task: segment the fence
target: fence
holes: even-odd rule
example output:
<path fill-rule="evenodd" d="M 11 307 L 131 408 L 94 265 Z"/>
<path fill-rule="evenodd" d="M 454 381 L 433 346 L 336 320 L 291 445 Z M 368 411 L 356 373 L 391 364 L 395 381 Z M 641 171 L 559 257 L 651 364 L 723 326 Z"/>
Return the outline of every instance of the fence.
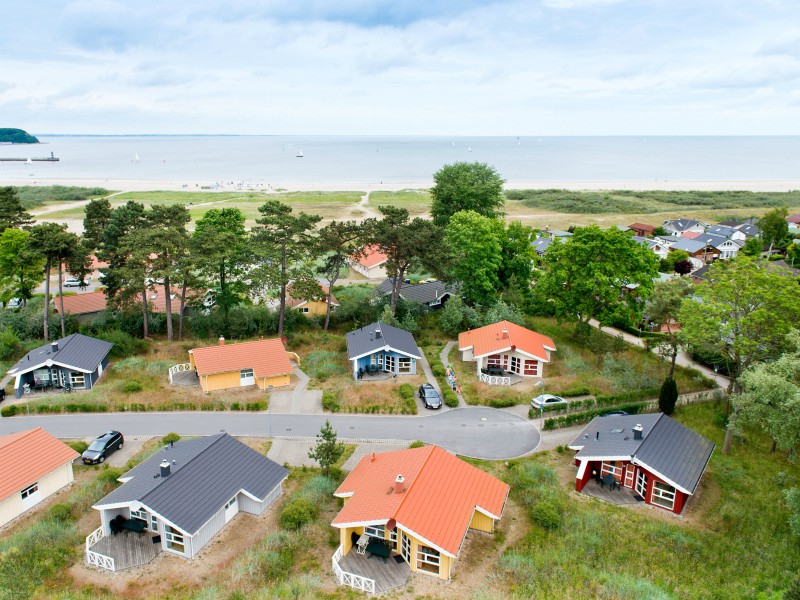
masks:
<path fill-rule="evenodd" d="M 342 558 L 343 554 L 342 546 L 340 545 L 332 558 L 332 566 L 335 574 L 340 585 L 345 585 L 371 594 L 375 594 L 375 580 L 364 577 L 343 571 L 339 566 L 338 561 Z"/>

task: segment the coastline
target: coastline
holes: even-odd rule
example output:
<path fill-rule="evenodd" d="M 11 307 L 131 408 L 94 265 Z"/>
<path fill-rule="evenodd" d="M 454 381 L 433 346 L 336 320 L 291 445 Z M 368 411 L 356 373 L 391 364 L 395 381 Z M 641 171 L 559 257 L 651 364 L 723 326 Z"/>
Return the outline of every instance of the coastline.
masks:
<path fill-rule="evenodd" d="M 338 191 L 396 191 L 406 189 L 427 189 L 433 185 L 433 181 L 385 182 L 337 182 L 321 183 L 299 182 L 281 182 L 267 183 L 247 181 L 219 184 L 213 181 L 199 181 L 132 179 L 52 178 L 0 179 L 0 185 L 21 186 L 50 186 L 54 185 L 88 187 L 98 187 L 123 192 L 168 191 L 198 192 L 247 191 L 281 192 Z M 622 190 L 709 191 L 787 192 L 800 189 L 800 180 L 707 181 L 603 181 L 599 182 L 577 181 L 507 181 L 504 189 L 565 189 L 575 191 Z"/>

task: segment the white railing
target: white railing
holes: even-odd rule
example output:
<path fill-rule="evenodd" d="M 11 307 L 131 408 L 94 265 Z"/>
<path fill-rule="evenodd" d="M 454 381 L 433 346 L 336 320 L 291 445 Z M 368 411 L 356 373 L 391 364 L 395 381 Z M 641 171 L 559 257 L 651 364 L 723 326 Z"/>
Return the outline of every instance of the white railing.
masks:
<path fill-rule="evenodd" d="M 169 379 L 171 385 L 173 381 L 173 376 L 175 373 L 188 371 L 192 369 L 190 363 L 179 364 L 175 365 L 169 369 Z"/>
<path fill-rule="evenodd" d="M 511 378 L 504 376 L 497 376 L 480 373 L 479 378 L 480 381 L 489 385 L 496 385 L 511 386 Z"/>
<path fill-rule="evenodd" d="M 103 536 L 103 531 L 102 526 L 86 537 L 86 556 L 87 564 L 91 566 L 95 566 L 106 570 L 115 571 L 115 559 L 93 551 L 89 549 L 98 542 Z"/>
<path fill-rule="evenodd" d="M 364 577 L 343 571 L 339 566 L 338 561 L 343 557 L 343 552 L 341 544 L 332 558 L 332 566 L 335 574 L 340 585 L 345 585 L 371 594 L 375 594 L 375 588 L 376 584 L 375 580 Z"/>

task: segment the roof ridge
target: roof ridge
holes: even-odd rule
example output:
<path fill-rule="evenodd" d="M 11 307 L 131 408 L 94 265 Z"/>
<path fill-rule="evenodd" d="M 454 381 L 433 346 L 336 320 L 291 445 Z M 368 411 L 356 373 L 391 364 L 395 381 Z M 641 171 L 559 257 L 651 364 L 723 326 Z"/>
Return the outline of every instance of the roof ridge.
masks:
<path fill-rule="evenodd" d="M 647 439 L 649 439 L 652 434 L 665 415 L 665 413 L 661 412 L 656 419 L 647 435 L 643 436 L 642 440 L 639 443 L 631 454 L 632 458 L 635 457 L 642 447 Z"/>
<path fill-rule="evenodd" d="M 431 456 L 433 455 L 435 449 L 439 449 L 437 445 L 432 445 L 422 464 L 418 470 L 416 476 L 409 484 L 400 503 L 397 506 L 393 512 L 391 518 L 396 520 L 396 516 L 399 512 L 404 503 L 409 496 L 412 488 L 422 473 Z"/>
<path fill-rule="evenodd" d="M 23 434 L 18 437 L 8 442 L 0 447 L 6 447 L 10 446 L 19 441 L 24 439 L 39 430 L 44 430 L 40 427 L 32 429 L 28 430 L 24 430 L 21 432 L 17 432 L 9 434 L 8 433 L 8 437 L 18 434 Z M 7 437 L 6 435 L 1 437 Z"/>

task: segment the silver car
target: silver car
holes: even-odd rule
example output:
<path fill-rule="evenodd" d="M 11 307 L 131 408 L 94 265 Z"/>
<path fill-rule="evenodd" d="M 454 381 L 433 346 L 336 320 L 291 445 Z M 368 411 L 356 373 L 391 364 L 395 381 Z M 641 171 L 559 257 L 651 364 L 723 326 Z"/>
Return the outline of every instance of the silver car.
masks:
<path fill-rule="evenodd" d="M 533 408 L 538 410 L 550 406 L 559 405 L 568 406 L 568 401 L 558 396 L 550 394 L 542 394 L 532 399 L 531 404 Z"/>

